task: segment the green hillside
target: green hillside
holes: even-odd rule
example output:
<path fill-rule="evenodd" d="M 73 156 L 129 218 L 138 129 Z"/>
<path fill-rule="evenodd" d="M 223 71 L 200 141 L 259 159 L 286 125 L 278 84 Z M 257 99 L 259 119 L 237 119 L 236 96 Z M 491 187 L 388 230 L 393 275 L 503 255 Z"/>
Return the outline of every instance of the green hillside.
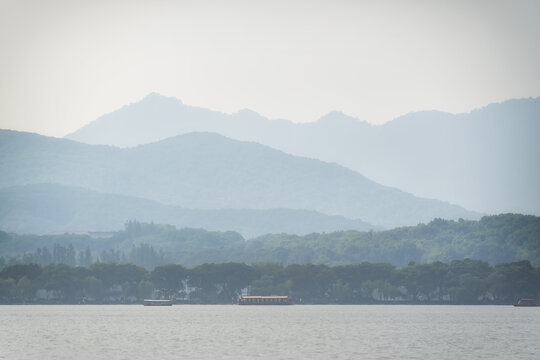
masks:
<path fill-rule="evenodd" d="M 451 219 L 466 218 L 478 218 L 478 214 L 467 211 L 460 207 L 439 201 L 419 198 L 396 189 L 382 186 L 355 172 L 338 165 L 317 160 L 292 156 L 265 146 L 252 143 L 235 141 L 216 134 L 206 133 L 193 133 L 134 148 L 120 149 L 107 146 L 87 145 L 68 140 L 3 130 L 0 135 L 0 188 L 30 184 L 49 183 L 80 187 L 99 192 L 136 197 L 157 201 L 163 204 L 199 209 L 272 209 L 281 208 L 311 210 L 330 215 L 339 215 L 353 219 L 360 219 L 376 226 L 389 227 L 418 224 L 438 217 Z"/>
<path fill-rule="evenodd" d="M 4 254 L 4 263 L 21 261 L 24 252 L 27 262 L 34 262 L 44 265 L 48 263 L 35 249 L 47 247 L 50 253 L 55 243 L 65 248 L 73 245 L 72 263 L 76 264 L 76 252 L 82 252 L 88 247 L 95 260 L 118 262 L 134 262 L 150 268 L 167 263 L 177 263 L 186 266 L 194 266 L 205 263 L 241 262 L 250 263 L 271 262 L 285 264 L 305 264 L 309 263 L 332 265 L 358 264 L 365 261 L 390 263 L 395 266 L 403 266 L 411 263 L 446 262 L 467 258 L 479 260 L 494 264 L 527 260 L 535 266 L 540 266 L 540 217 L 509 214 L 485 217 L 478 221 L 452 221 L 437 219 L 427 224 L 377 232 L 362 232 L 352 231 L 328 233 L 315 233 L 304 236 L 282 234 L 266 235 L 247 241 L 235 232 L 211 232 L 200 229 L 176 229 L 170 226 L 130 222 L 124 231 L 118 232 L 108 239 L 93 239 L 87 235 L 25 236 L 2 232 L 0 239 L 0 254 Z M 145 253 L 154 258 L 151 265 L 138 261 L 138 255 L 143 259 Z"/>

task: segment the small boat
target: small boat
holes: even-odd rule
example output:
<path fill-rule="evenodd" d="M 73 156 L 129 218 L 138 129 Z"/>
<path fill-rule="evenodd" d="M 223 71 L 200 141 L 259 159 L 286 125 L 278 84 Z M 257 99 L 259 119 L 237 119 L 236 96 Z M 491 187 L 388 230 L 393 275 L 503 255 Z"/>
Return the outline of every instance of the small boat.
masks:
<path fill-rule="evenodd" d="M 173 299 L 163 300 L 144 299 L 143 301 L 143 305 L 146 306 L 172 306 L 173 304 Z"/>
<path fill-rule="evenodd" d="M 532 299 L 522 298 L 524 299 L 520 299 L 516 305 L 516 303 L 512 304 L 517 307 L 533 307 L 538 306 L 535 301 L 536 300 Z"/>
<path fill-rule="evenodd" d="M 237 300 L 237 305 L 291 305 L 291 302 L 288 296 L 240 296 Z"/>

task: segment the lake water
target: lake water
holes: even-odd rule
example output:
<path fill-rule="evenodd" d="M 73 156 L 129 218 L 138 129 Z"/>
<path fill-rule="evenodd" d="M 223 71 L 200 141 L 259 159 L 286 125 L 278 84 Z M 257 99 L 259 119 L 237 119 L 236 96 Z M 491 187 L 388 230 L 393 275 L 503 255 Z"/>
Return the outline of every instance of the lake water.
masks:
<path fill-rule="evenodd" d="M 540 308 L 515 308 L 511 306 L 237 306 L 232 305 L 218 306 L 179 305 L 169 307 L 145 307 L 141 305 L 111 306 L 76 305 L 72 306 L 0 306 L 0 359 L 210 359 L 540 359 Z"/>

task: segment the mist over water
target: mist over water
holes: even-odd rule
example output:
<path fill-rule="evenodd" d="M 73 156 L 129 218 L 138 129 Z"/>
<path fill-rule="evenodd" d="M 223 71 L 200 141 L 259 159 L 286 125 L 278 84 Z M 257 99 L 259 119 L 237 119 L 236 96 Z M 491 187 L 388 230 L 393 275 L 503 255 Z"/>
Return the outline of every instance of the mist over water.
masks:
<path fill-rule="evenodd" d="M 104 306 L 63 306 L 4 306 L 0 308 L 0 359 L 246 359 L 503 359 L 535 359 L 540 349 L 536 336 L 540 331 L 540 308 L 516 308 L 509 306 L 275 306 L 257 307 L 224 305 L 220 306 L 198 306 L 194 305 L 150 308 L 138 305 Z"/>

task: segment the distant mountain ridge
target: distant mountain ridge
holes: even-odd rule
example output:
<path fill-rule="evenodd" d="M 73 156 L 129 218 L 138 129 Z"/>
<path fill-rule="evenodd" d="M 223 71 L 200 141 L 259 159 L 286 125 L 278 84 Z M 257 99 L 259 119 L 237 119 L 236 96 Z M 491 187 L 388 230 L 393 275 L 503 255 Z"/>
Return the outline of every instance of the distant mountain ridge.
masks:
<path fill-rule="evenodd" d="M 260 142 L 248 138 L 251 136 L 260 137 L 267 131 L 272 131 L 274 124 L 278 122 L 286 126 L 295 124 L 286 120 L 270 120 L 263 117 L 251 110 L 245 109 L 231 115 L 198 107 L 189 106 L 182 103 L 179 99 L 163 96 L 156 93 L 151 93 L 138 102 L 123 107 L 119 110 L 104 115 L 80 129 L 65 136 L 65 138 L 93 145 L 110 145 L 120 147 L 129 147 L 156 142 L 171 137 L 192 132 L 213 132 L 239 140 Z M 237 131 L 230 132 L 231 122 L 233 121 Z M 231 136 L 240 131 L 243 138 Z M 255 124 L 252 119 L 258 120 Z"/>
<path fill-rule="evenodd" d="M 283 209 L 255 210 L 243 209 L 225 209 L 211 210 L 189 209 L 173 206 L 163 205 L 155 201 L 120 195 L 98 193 L 87 189 L 53 184 L 34 184 L 0 189 L 0 230 L 22 234 L 36 234 L 95 231 L 118 231 L 123 229 L 127 220 L 134 220 L 174 225 L 179 228 L 200 228 L 219 231 L 237 231 L 247 238 L 270 233 L 284 233 L 301 235 L 316 232 L 330 232 L 344 230 L 366 231 L 378 228 L 362 221 L 349 219 L 339 216 L 328 216 L 314 211 Z"/>
<path fill-rule="evenodd" d="M 139 101 L 102 117 L 66 137 L 75 140 L 91 144 L 106 144 L 125 147 L 152 142 L 180 134 L 196 131 L 216 132 L 233 139 L 257 142 L 296 155 L 334 162 L 354 170 L 379 183 L 398 188 L 422 197 L 440 199 L 479 211 L 490 213 L 517 212 L 540 215 L 540 166 L 540 143 L 537 138 L 540 133 L 540 98 L 517 99 L 495 104 L 464 114 L 453 114 L 431 111 L 410 113 L 383 125 L 375 126 L 338 112 L 331 112 L 314 123 L 296 124 L 286 120 L 270 120 L 250 110 L 245 110 L 229 115 L 205 109 L 187 106 L 178 100 L 153 93 Z"/>
<path fill-rule="evenodd" d="M 48 183 L 82 187 L 93 191 L 144 198 L 166 204 L 198 209 L 268 209 L 283 208 L 315 211 L 329 215 L 338 215 L 353 219 L 360 219 L 376 226 L 391 227 L 430 221 L 436 217 L 451 219 L 465 218 L 476 219 L 480 215 L 456 206 L 434 200 L 418 198 L 398 190 L 382 186 L 353 171 L 335 164 L 289 155 L 262 145 L 228 139 L 220 135 L 208 133 L 192 133 L 129 149 L 121 149 L 108 146 L 87 145 L 64 139 L 51 138 L 34 134 L 2 130 L 0 136 L 0 188 L 30 184 Z"/>

